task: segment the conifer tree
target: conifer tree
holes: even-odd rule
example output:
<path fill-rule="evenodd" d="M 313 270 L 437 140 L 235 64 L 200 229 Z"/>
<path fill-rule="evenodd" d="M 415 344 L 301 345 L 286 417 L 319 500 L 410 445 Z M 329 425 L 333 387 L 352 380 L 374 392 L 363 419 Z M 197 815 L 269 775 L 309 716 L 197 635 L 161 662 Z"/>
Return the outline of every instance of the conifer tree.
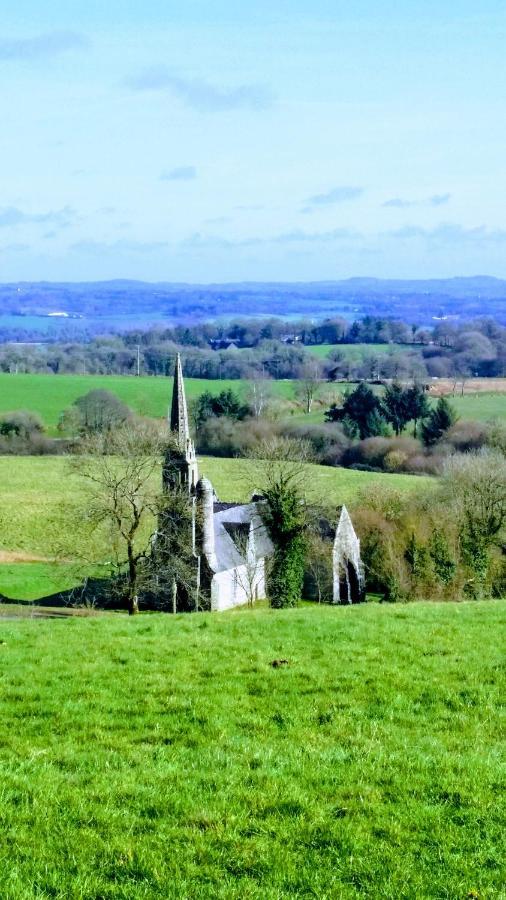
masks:
<path fill-rule="evenodd" d="M 431 411 L 427 419 L 422 426 L 422 437 L 423 441 L 426 446 L 432 446 L 438 442 L 449 429 L 456 422 L 458 417 L 454 408 L 445 397 L 441 397 L 438 401 L 435 408 Z"/>

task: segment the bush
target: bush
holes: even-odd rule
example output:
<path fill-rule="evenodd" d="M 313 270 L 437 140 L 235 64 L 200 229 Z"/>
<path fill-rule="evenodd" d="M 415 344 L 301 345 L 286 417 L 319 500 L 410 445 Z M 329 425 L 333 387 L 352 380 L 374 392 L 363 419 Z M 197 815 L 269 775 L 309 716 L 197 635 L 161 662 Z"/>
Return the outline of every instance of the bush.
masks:
<path fill-rule="evenodd" d="M 419 455 L 422 450 L 420 443 L 413 438 L 405 437 L 394 438 L 376 437 L 371 437 L 357 443 L 350 447 L 343 455 L 343 465 L 354 468 L 366 466 L 370 469 L 382 471 L 402 471 L 407 472 L 411 471 L 411 459 Z"/>
<path fill-rule="evenodd" d="M 66 442 L 58 441 L 48 438 L 44 433 L 43 423 L 37 414 L 23 410 L 4 413 L 0 420 L 0 455 L 38 455 L 53 454 L 64 452 L 67 448 Z"/>
<path fill-rule="evenodd" d="M 264 419 L 250 419 L 240 422 L 235 421 L 227 417 L 216 418 L 212 417 L 205 422 L 197 433 L 197 449 L 199 453 L 221 457 L 248 456 L 255 455 L 255 449 L 263 442 L 275 435 L 279 435 L 279 427 L 275 424 Z"/>
<path fill-rule="evenodd" d="M 449 447 L 458 452 L 463 453 L 479 449 L 484 446 L 487 441 L 487 426 L 482 423 L 475 421 L 459 421 L 446 432 L 444 441 Z"/>
<path fill-rule="evenodd" d="M 322 425 L 292 425 L 284 429 L 284 433 L 289 437 L 302 440 L 310 446 L 315 460 L 325 465 L 340 465 L 344 454 L 350 443 L 341 426 L 327 423 Z"/>
<path fill-rule="evenodd" d="M 385 455 L 383 462 L 385 469 L 390 472 L 398 472 L 403 470 L 408 460 L 408 457 L 406 453 L 399 449 L 392 449 Z"/>
<path fill-rule="evenodd" d="M 16 437 L 25 440 L 36 434 L 42 434 L 44 430 L 42 421 L 37 413 L 24 410 L 18 410 L 3 414 L 0 419 L 0 436 L 5 437 Z"/>
<path fill-rule="evenodd" d="M 76 399 L 70 408 L 64 410 L 60 417 L 58 427 L 61 432 L 72 433 L 78 433 L 83 436 L 89 436 L 95 434 L 104 433 L 123 425 L 132 415 L 131 410 L 115 394 L 103 389 L 95 389 Z"/>

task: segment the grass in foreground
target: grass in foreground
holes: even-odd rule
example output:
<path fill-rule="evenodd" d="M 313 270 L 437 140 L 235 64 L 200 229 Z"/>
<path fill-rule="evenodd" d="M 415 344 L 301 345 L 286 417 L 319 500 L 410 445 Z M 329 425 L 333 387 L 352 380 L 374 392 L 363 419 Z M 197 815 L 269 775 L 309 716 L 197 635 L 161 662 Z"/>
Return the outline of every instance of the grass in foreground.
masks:
<path fill-rule="evenodd" d="M 5 900 L 111 898 L 193 898 L 272 900 L 297 897 L 338 898 L 503 898 L 501 794 L 501 671 L 505 608 L 499 603 L 303 609 L 282 613 L 266 610 L 181 617 L 146 615 L 132 621 L 113 616 L 45 622 L 0 622 L 2 736 L 0 743 L 2 774 L 0 894 Z M 280 657 L 290 660 L 287 667 L 275 669 L 269 664 Z"/>

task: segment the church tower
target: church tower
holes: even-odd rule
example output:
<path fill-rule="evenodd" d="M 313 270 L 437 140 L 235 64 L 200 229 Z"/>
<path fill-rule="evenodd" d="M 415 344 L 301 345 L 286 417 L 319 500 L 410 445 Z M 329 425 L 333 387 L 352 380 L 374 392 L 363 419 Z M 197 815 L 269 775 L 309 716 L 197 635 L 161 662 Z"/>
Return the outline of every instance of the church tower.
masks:
<path fill-rule="evenodd" d="M 176 448 L 170 448 L 166 455 L 163 476 L 163 483 L 165 488 L 180 486 L 187 486 L 189 493 L 194 492 L 198 479 L 198 466 L 193 442 L 190 435 L 188 412 L 185 391 L 180 353 L 176 357 L 172 397 L 169 419 L 170 430 L 176 445 Z"/>

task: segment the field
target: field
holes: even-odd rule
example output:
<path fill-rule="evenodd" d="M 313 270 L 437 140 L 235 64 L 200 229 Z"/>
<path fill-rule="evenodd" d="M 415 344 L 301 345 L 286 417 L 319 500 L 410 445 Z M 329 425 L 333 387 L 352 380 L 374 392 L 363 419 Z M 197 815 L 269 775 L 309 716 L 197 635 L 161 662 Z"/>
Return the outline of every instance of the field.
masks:
<path fill-rule="evenodd" d="M 462 396 L 448 397 L 461 419 L 470 420 L 475 420 L 484 422 L 496 419 L 506 420 L 506 393 L 492 393 L 465 394 Z"/>
<path fill-rule="evenodd" d="M 167 416 L 172 390 L 172 378 L 152 377 L 57 375 L 20 374 L 14 375 L 0 373 L 0 413 L 16 409 L 26 409 L 37 412 L 49 428 L 54 432 L 61 412 L 72 404 L 74 400 L 93 389 L 105 389 L 115 394 L 136 412 L 149 417 L 162 417 Z M 189 400 L 208 390 L 217 393 L 229 387 L 245 392 L 247 388 L 246 382 L 223 380 L 185 379 L 186 392 Z M 279 392 L 286 393 L 286 387 Z M 282 387 L 287 383 L 281 382 Z"/>
<path fill-rule="evenodd" d="M 338 608 L 313 606 L 279 613 L 264 609 L 186 617 L 152 614 L 130 621 L 121 615 L 53 621 L 0 621 L 0 649 L 3 659 L 1 700 L 2 840 L 0 891 L 3 900 L 116 898 L 121 900 L 277 900 L 310 897 L 326 900 L 360 898 L 504 898 L 501 701 L 504 697 L 501 642 L 489 640 L 505 628 L 505 606 L 492 603 Z M 276 670 L 270 663 L 280 657 L 290 664 Z"/>
<path fill-rule="evenodd" d="M 397 355 L 409 352 L 420 352 L 420 345 L 406 344 L 391 344 L 387 343 L 383 344 L 359 343 L 355 344 L 330 344 L 310 345 L 305 347 L 305 349 L 324 360 L 332 351 L 337 351 L 348 359 L 356 361 L 375 356 L 388 354 L 393 355 Z"/>
<path fill-rule="evenodd" d="M 93 389 L 105 389 L 114 393 L 136 412 L 150 417 L 161 418 L 167 415 L 172 389 L 172 378 L 156 377 L 54 375 L 8 374 L 0 373 L 0 413 L 16 409 L 25 409 L 37 412 L 42 418 L 50 433 L 55 434 L 59 416 L 75 399 Z M 489 390 L 484 390 L 487 380 L 479 379 L 479 391 L 472 391 L 472 380 L 467 383 L 464 396 L 449 397 L 461 418 L 485 421 L 496 418 L 506 419 L 506 383 L 504 379 L 488 379 Z M 345 389 L 353 389 L 353 385 L 323 383 L 319 392 L 324 399 L 323 405 L 318 404 L 309 417 L 304 414 L 302 400 L 298 405 L 294 403 L 296 381 L 268 381 L 269 392 L 285 406 L 285 414 L 290 420 L 295 419 L 300 423 L 320 423 L 324 421 L 324 408 Z M 231 388 L 246 398 L 249 388 L 248 381 L 192 379 L 185 379 L 187 395 L 190 402 L 206 390 L 217 393 L 226 388 Z"/>

